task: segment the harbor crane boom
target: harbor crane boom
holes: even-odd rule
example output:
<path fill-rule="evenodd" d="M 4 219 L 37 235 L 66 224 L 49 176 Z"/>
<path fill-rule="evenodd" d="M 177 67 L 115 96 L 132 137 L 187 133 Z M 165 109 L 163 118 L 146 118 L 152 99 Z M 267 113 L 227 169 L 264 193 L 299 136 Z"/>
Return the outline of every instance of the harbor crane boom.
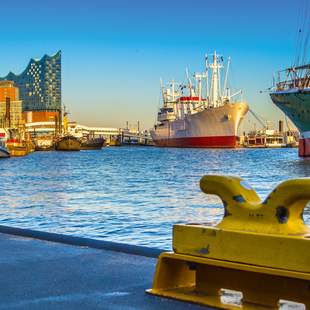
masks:
<path fill-rule="evenodd" d="M 249 109 L 249 111 L 258 122 L 262 125 L 264 129 L 268 129 L 268 125 L 255 113 L 252 109 Z"/>

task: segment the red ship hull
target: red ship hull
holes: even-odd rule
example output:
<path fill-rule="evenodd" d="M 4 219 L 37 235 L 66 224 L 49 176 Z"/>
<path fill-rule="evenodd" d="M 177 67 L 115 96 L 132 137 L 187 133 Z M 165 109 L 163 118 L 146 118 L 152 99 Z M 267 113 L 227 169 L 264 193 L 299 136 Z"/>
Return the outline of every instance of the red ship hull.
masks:
<path fill-rule="evenodd" d="M 302 157 L 310 157 L 310 138 L 301 138 L 299 141 L 299 156 Z"/>
<path fill-rule="evenodd" d="M 196 137 L 176 138 L 162 139 L 158 140 L 154 140 L 155 145 L 165 147 L 180 147 L 185 148 L 183 147 L 196 148 L 233 148 L 237 147 L 237 136 L 211 136 L 209 137 Z"/>

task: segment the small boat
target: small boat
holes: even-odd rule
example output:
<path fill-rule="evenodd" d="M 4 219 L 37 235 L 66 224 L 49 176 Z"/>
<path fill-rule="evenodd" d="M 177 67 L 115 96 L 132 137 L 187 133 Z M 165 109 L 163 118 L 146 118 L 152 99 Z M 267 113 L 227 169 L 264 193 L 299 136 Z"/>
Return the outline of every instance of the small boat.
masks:
<path fill-rule="evenodd" d="M 3 146 L 0 145 L 0 158 L 6 158 L 10 157 L 10 154 L 7 148 Z"/>
<path fill-rule="evenodd" d="M 44 137 L 40 138 L 36 138 L 35 141 L 35 150 L 38 151 L 49 151 L 54 150 L 54 143 L 52 138 L 47 138 Z"/>
<path fill-rule="evenodd" d="M 81 150 L 92 150 L 101 149 L 103 147 L 105 143 L 105 139 L 103 138 L 86 138 L 81 140 Z"/>
<path fill-rule="evenodd" d="M 79 139 L 71 135 L 67 135 L 62 137 L 56 142 L 55 149 L 58 151 L 80 151 L 81 147 L 81 143 Z"/>
<path fill-rule="evenodd" d="M 122 140 L 121 135 L 116 135 L 118 136 L 114 136 L 110 137 L 110 140 L 108 145 L 111 146 L 121 146 L 122 144 Z"/>
<path fill-rule="evenodd" d="M 28 147 L 26 142 L 18 139 L 8 139 L 6 145 L 8 150 L 10 154 L 10 156 L 17 157 L 24 156 L 28 154 Z"/>
<path fill-rule="evenodd" d="M 244 139 L 243 146 L 247 148 L 279 148 L 286 147 L 286 144 L 284 140 L 284 133 L 273 130 L 268 129 L 264 129 L 262 130 L 252 131 L 244 137 Z"/>

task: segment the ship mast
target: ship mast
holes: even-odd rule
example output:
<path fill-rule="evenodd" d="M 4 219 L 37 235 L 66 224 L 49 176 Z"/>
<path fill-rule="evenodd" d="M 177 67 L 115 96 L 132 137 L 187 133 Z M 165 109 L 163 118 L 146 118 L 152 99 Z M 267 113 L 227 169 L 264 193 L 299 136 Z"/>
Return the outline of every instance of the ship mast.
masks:
<path fill-rule="evenodd" d="M 192 82 L 189 75 L 188 68 L 186 68 L 186 76 L 188 81 L 190 92 L 190 97 L 192 97 L 196 94 L 194 94 Z"/>
<path fill-rule="evenodd" d="M 214 51 L 213 58 L 213 63 L 208 66 L 212 69 L 211 82 L 211 86 L 210 97 L 211 95 L 210 102 L 211 106 L 216 107 L 218 107 L 220 103 L 219 84 L 219 70 L 223 67 L 221 63 L 219 62 L 218 61 L 218 57 L 216 53 L 216 51 Z"/>
<path fill-rule="evenodd" d="M 167 102 L 165 94 L 164 86 L 163 85 L 163 81 L 161 77 L 160 80 L 160 84 L 163 101 L 165 107 L 167 103 Z"/>
<path fill-rule="evenodd" d="M 171 87 L 172 95 L 171 93 L 172 102 L 176 101 L 175 100 L 175 83 L 173 79 L 171 83 Z"/>

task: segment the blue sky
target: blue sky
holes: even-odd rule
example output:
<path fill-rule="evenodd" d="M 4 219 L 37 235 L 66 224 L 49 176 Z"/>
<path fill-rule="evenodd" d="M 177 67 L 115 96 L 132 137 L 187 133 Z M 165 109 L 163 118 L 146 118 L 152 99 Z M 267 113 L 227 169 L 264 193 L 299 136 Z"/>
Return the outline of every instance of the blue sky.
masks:
<path fill-rule="evenodd" d="M 259 93 L 271 85 L 273 72 L 292 64 L 296 53 L 296 41 L 301 12 L 307 0 L 257 0 L 211 1 L 206 0 L 186 1 L 159 1 L 120 0 L 106 1 L 102 0 L 74 1 L 69 0 L 25 1 L 18 0 L 13 3 L 8 1 L 1 3 L 1 22 L 0 77 L 11 71 L 19 74 L 26 66 L 30 58 L 41 58 L 45 53 L 52 54 L 61 48 L 62 54 L 63 101 L 71 113 L 71 118 L 87 125 L 106 126 L 124 126 L 127 120 L 133 125 L 138 119 L 144 128 L 149 128 L 153 125 L 159 103 L 159 78 L 166 80 L 173 79 L 183 81 L 186 66 L 193 72 L 202 70 L 204 53 L 212 53 L 215 48 L 220 54 L 232 57 L 231 74 L 231 83 L 234 88 L 243 88 L 246 99 L 254 111 L 268 119 L 275 120 L 284 116 L 272 104 L 267 93 Z"/>

